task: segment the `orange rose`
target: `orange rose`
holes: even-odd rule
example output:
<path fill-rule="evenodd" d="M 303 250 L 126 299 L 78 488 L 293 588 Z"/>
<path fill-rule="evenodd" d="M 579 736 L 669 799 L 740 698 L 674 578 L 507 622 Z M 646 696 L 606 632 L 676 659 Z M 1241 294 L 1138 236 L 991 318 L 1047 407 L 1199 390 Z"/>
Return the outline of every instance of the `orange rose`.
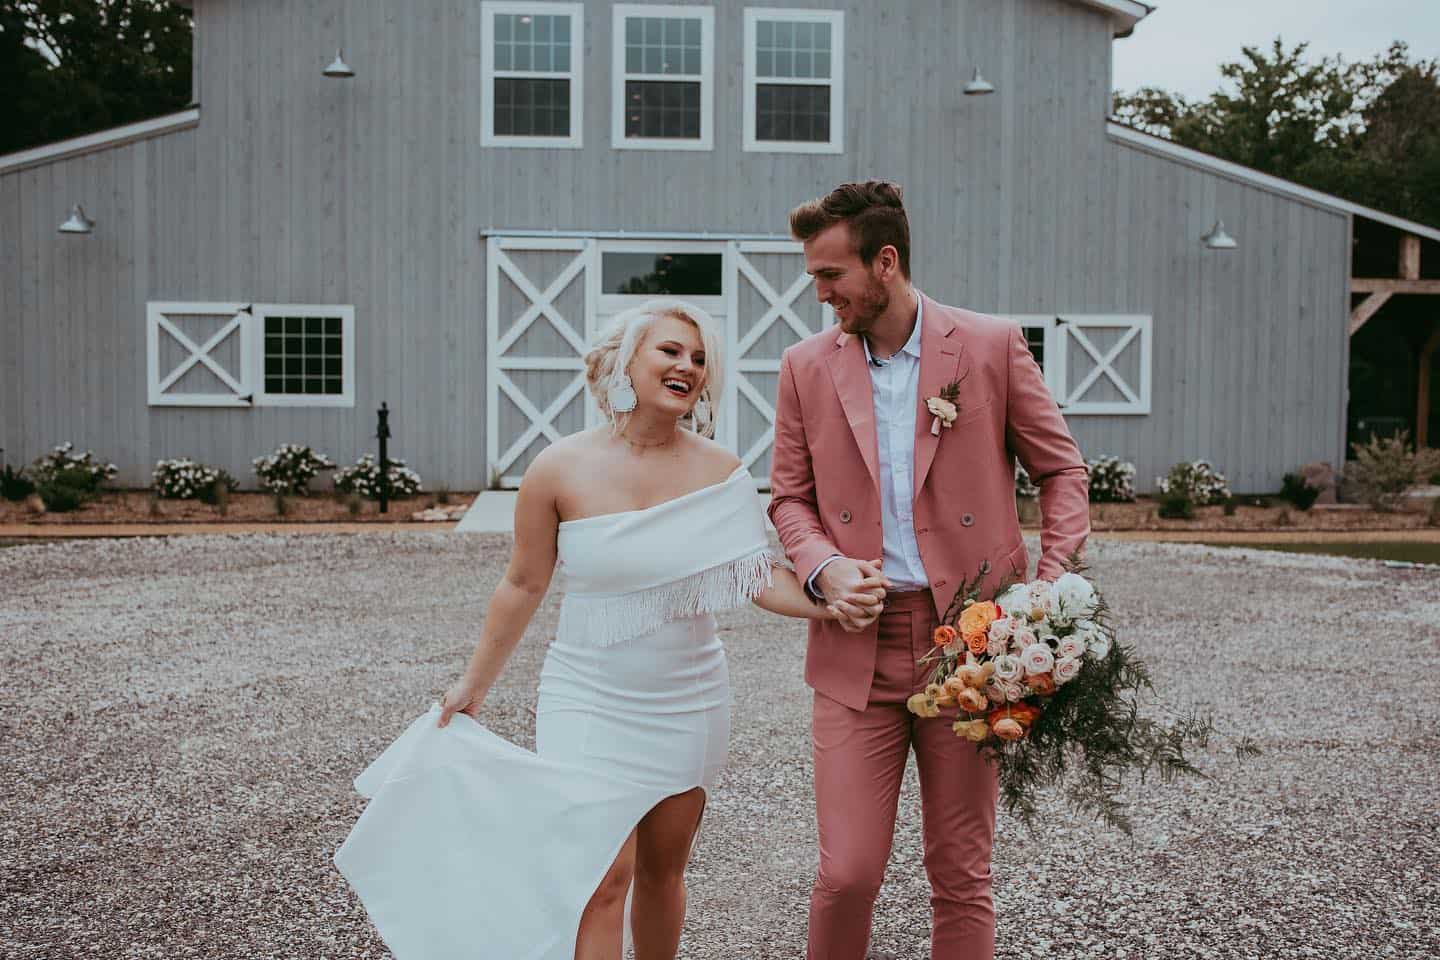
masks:
<path fill-rule="evenodd" d="M 953 642 L 959 634 L 954 627 L 947 625 L 943 625 L 936 628 L 933 635 L 934 646 L 943 647 Z"/>
<path fill-rule="evenodd" d="M 1048 695 L 1055 692 L 1056 686 L 1051 673 L 1044 673 L 1027 676 L 1023 682 L 1032 690 L 1039 695 Z"/>
<path fill-rule="evenodd" d="M 1039 717 L 1041 712 L 1039 707 L 1023 702 L 1013 703 L 991 710 L 987 718 L 993 728 L 1000 720 L 1011 719 L 1027 728 Z"/>
<path fill-rule="evenodd" d="M 985 720 L 962 720 L 952 723 L 952 729 L 956 735 L 976 743 L 983 742 L 989 735 L 990 729 Z"/>
<path fill-rule="evenodd" d="M 998 738 L 1008 741 L 1017 741 L 1025 736 L 1025 728 L 1015 720 L 1007 717 L 993 723 L 991 728 Z"/>
<path fill-rule="evenodd" d="M 960 707 L 970 713 L 981 713 L 988 707 L 988 699 L 982 691 L 972 688 L 966 687 L 956 698 Z"/>
<path fill-rule="evenodd" d="M 950 676 L 944 681 L 943 686 L 945 693 L 951 697 L 953 702 L 954 699 L 959 697 L 967 685 L 962 676 L 959 674 Z"/>
<path fill-rule="evenodd" d="M 998 618 L 998 610 L 995 604 L 989 601 L 985 601 L 972 604 L 964 609 L 959 620 L 959 632 L 969 640 L 972 635 L 986 633 L 992 622 Z"/>
<path fill-rule="evenodd" d="M 965 635 L 965 643 L 971 654 L 978 656 L 985 653 L 989 645 L 988 633 L 983 631 Z"/>

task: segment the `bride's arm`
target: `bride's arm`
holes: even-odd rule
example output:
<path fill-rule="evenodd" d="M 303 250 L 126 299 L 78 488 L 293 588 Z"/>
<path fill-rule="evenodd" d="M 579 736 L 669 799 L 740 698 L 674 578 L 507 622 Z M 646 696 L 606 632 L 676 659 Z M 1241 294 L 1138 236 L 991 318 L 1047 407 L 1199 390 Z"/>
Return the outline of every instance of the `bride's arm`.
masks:
<path fill-rule="evenodd" d="M 833 620 L 837 619 L 835 607 L 813 601 L 792 569 L 777 566 L 772 569 L 772 584 L 754 598 L 754 603 L 762 609 L 783 616 L 810 619 Z M 857 608 L 870 608 L 883 602 L 885 582 L 881 577 L 872 577 L 861 582 L 857 591 L 840 600 Z"/>
<path fill-rule="evenodd" d="M 558 473 L 552 466 L 549 447 L 528 467 L 519 489 L 514 516 L 514 544 L 510 561 L 488 604 L 479 640 L 463 675 L 443 697 L 439 726 L 444 727 L 456 711 L 476 716 L 483 701 L 524 632 L 548 588 L 556 563 L 556 540 L 558 525 L 555 484 Z"/>

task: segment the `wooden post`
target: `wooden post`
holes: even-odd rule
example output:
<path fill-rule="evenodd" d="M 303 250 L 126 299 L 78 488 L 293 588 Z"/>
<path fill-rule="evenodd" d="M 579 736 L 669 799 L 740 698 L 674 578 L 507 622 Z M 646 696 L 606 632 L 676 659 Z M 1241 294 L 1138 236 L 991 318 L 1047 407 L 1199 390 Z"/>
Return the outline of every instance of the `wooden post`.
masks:
<path fill-rule="evenodd" d="M 1420 278 L 1420 263 L 1421 245 L 1419 236 L 1405 234 L 1400 237 L 1399 278 L 1414 280 Z"/>
<path fill-rule="evenodd" d="M 1440 321 L 1435 327 L 1419 355 L 1417 412 L 1415 445 L 1418 452 L 1428 446 L 1428 425 L 1430 410 L 1430 378 L 1431 359 L 1440 346 Z"/>

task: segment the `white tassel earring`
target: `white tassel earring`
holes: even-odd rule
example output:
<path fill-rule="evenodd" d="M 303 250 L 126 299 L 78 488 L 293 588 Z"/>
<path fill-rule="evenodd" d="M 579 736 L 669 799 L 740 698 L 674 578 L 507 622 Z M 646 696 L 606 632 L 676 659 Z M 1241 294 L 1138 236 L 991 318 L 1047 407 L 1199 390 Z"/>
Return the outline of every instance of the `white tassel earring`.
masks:
<path fill-rule="evenodd" d="M 613 413 L 628 413 L 633 411 L 639 402 L 631 380 L 627 373 L 623 373 L 614 380 L 608 390 L 607 399 Z"/>

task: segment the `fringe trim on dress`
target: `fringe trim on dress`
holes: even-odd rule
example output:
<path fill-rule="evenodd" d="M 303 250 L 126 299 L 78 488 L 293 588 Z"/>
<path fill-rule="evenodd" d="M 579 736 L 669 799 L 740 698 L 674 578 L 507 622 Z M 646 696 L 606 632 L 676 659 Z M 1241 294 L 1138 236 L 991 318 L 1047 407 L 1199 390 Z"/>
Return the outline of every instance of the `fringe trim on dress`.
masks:
<path fill-rule="evenodd" d="M 716 566 L 676 581 L 639 591 L 614 595 L 567 594 L 563 599 L 557 629 L 557 640 L 579 645 L 608 646 L 638 637 L 658 629 L 663 623 L 736 607 L 752 600 L 772 584 L 774 560 L 768 550 L 763 549 L 733 561 Z"/>

